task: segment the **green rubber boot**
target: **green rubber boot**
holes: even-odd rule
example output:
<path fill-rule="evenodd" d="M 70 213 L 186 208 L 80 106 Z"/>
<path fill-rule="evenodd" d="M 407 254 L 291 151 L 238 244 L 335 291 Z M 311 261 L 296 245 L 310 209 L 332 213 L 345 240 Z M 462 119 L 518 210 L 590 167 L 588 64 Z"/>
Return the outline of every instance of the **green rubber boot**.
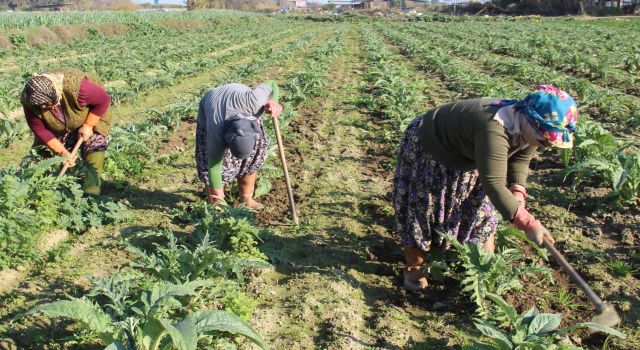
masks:
<path fill-rule="evenodd" d="M 94 174 L 87 172 L 83 186 L 84 194 L 98 196 L 101 192 L 101 182 L 102 184 L 101 175 L 104 169 L 105 151 L 89 153 L 84 160 L 87 164 L 93 167 L 96 173 Z"/>

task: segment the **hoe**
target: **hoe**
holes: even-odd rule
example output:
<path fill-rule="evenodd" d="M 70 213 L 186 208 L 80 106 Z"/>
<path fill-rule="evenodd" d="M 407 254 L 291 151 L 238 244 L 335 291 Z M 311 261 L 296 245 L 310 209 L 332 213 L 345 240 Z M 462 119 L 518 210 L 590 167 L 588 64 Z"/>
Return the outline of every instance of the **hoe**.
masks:
<path fill-rule="evenodd" d="M 80 136 L 72 151 L 71 152 L 71 156 L 75 156 L 79 149 L 83 141 L 83 140 Z M 64 164 L 58 176 L 58 178 L 62 178 L 64 175 L 69 166 L 67 165 L 69 164 Z"/>
<path fill-rule="evenodd" d="M 571 278 L 576 285 L 585 293 L 587 297 L 594 305 L 596 314 L 591 321 L 609 327 L 615 327 L 621 322 L 620 318 L 614 307 L 604 302 L 589 286 L 585 281 L 559 251 L 555 247 L 551 242 L 544 238 L 544 243 L 546 247 L 551 253 L 556 261 L 560 264 L 563 269 Z"/>

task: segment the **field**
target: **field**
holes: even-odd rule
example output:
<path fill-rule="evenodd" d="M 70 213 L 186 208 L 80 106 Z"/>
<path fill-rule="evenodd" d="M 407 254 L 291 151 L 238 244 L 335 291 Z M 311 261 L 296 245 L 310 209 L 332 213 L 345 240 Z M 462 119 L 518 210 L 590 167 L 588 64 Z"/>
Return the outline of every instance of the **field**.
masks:
<path fill-rule="evenodd" d="M 187 349 L 507 349 L 524 337 L 514 328 L 515 316 L 535 307 L 542 313 L 532 321 L 530 340 L 556 350 L 561 342 L 586 349 L 640 349 L 640 341 L 640 25 L 639 19 L 480 18 L 428 15 L 413 21 L 362 16 L 269 16 L 232 11 L 148 14 L 106 13 L 48 14 L 0 14 L 0 203 L 0 349 L 105 349 Z M 558 240 L 557 245 L 601 297 L 616 307 L 623 319 L 618 336 L 555 328 L 588 322 L 594 314 L 591 304 L 547 254 L 523 239 L 513 228 L 501 227 L 496 254 L 480 253 L 474 245 L 429 255 L 430 288 L 415 294 L 402 289 L 403 256 L 394 233 L 390 192 L 397 149 L 404 128 L 419 114 L 449 101 L 483 96 L 521 98 L 540 84 L 553 84 L 570 92 L 580 104 L 580 123 L 573 151 L 544 150 L 531 163 L 528 206 Z M 287 197 L 271 122 L 266 120 L 271 145 L 267 166 L 259 174 L 257 196 L 267 208 L 255 214 L 238 208 L 205 206 L 193 159 L 196 117 L 200 96 L 209 89 L 232 81 L 252 85 L 272 78 L 281 85 L 285 110 L 280 122 L 302 225 L 290 225 Z M 112 97 L 114 126 L 105 166 L 105 192 L 99 200 L 83 197 L 80 187 L 81 164 L 60 181 L 49 175 L 57 171 L 61 159 L 42 160 L 30 151 L 33 138 L 24 121 L 18 98 L 26 76 L 59 66 L 76 67 L 101 77 Z"/>

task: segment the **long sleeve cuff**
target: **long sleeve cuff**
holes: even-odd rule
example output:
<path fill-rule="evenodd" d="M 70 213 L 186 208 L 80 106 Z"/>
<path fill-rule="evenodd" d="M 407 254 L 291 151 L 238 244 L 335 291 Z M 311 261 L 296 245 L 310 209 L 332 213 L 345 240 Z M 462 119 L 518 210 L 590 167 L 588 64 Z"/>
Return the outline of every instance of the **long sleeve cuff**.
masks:
<path fill-rule="evenodd" d="M 218 160 L 212 158 L 208 158 L 208 164 L 209 168 L 208 170 L 210 186 L 214 189 L 223 189 L 222 172 L 222 159 Z"/>
<path fill-rule="evenodd" d="M 91 112 L 90 112 L 87 117 L 84 124 L 85 124 L 91 127 L 95 127 L 99 122 L 101 120 L 100 116 L 97 115 Z"/>
<path fill-rule="evenodd" d="M 280 90 L 278 85 L 277 84 L 274 80 L 270 80 L 262 83 L 264 85 L 266 85 L 270 87 L 272 91 L 271 98 L 273 100 L 279 103 L 280 94 Z"/>

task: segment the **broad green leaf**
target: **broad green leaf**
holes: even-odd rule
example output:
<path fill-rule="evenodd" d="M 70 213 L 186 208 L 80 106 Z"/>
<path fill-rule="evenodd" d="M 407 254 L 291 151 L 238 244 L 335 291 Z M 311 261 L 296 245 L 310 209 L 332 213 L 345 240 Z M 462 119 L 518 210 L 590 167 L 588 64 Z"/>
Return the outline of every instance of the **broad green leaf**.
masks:
<path fill-rule="evenodd" d="M 582 322 L 571 326 L 560 328 L 558 331 L 559 334 L 564 334 L 570 331 L 583 328 L 589 328 L 608 334 L 624 339 L 626 338 L 626 334 L 619 331 L 610 327 L 602 325 L 597 323 L 589 322 Z"/>
<path fill-rule="evenodd" d="M 194 296 L 198 293 L 191 287 L 201 285 L 203 281 L 195 281 L 192 283 L 182 284 L 160 283 L 154 284 L 151 289 L 143 292 L 141 296 L 141 300 L 146 307 L 143 313 L 147 316 L 152 315 L 161 307 L 166 305 L 175 306 L 177 305 L 174 303 L 169 303 L 173 296 L 182 296 L 189 295 Z"/>
<path fill-rule="evenodd" d="M 37 313 L 42 313 L 50 317 L 59 317 L 68 318 L 81 323 L 86 327 L 99 334 L 101 338 L 107 342 L 112 342 L 115 338 L 114 332 L 115 332 L 110 316 L 98 307 L 86 299 L 75 299 L 69 300 L 64 300 L 38 306 L 17 317 L 20 318 Z"/>
<path fill-rule="evenodd" d="M 530 309 L 520 317 L 520 321 L 517 325 L 526 325 L 528 329 L 528 326 L 534 318 L 536 316 L 540 313 L 539 312 L 537 308 L 534 307 Z"/>
<path fill-rule="evenodd" d="M 205 311 L 195 312 L 188 315 L 186 318 L 194 322 L 199 333 L 214 331 L 220 331 L 243 335 L 263 349 L 268 349 L 268 346 L 257 332 L 247 323 L 234 314 L 225 311 L 215 310 L 209 310 Z"/>
<path fill-rule="evenodd" d="M 141 332 L 142 342 L 144 349 L 152 350 L 153 344 L 158 344 L 161 337 L 165 334 L 165 329 L 161 323 L 155 318 L 150 318 L 144 325 Z"/>
<path fill-rule="evenodd" d="M 197 350 L 198 333 L 195 324 L 190 320 L 186 320 L 172 324 L 171 321 L 163 319 L 159 319 L 159 321 L 171 338 L 176 349 L 179 350 Z"/>
<path fill-rule="evenodd" d="M 500 350 L 511 350 L 513 347 L 513 345 L 506 335 L 504 334 L 493 325 L 486 320 L 478 319 L 474 319 L 474 323 L 477 329 L 484 335 L 490 338 L 497 345 Z"/>
<path fill-rule="evenodd" d="M 528 335 L 542 335 L 556 330 L 560 324 L 562 318 L 560 314 L 552 314 L 542 313 L 535 316 L 529 325 Z"/>
<path fill-rule="evenodd" d="M 500 296 L 496 294 L 487 293 L 487 297 L 492 300 L 509 319 L 513 325 L 516 325 L 518 320 L 518 315 L 516 310 L 513 306 L 509 304 Z"/>
<path fill-rule="evenodd" d="M 119 341 L 118 341 L 108 345 L 104 350 L 127 350 L 127 348 Z"/>

